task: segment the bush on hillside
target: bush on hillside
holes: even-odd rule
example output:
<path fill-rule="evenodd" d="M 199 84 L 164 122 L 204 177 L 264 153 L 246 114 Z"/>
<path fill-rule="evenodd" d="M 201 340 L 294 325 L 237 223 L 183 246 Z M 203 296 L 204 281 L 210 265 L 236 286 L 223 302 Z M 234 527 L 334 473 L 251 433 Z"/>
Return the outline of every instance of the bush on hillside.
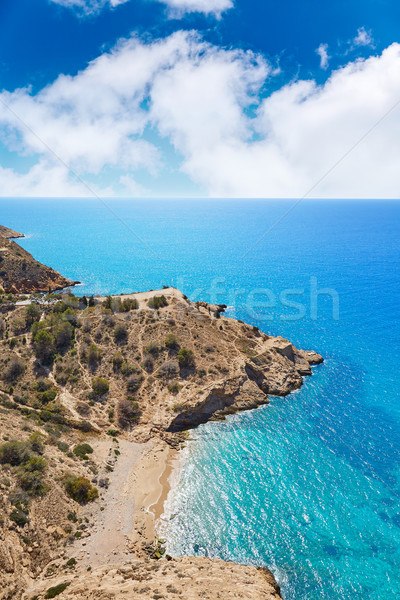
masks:
<path fill-rule="evenodd" d="M 178 352 L 177 356 L 180 366 L 185 367 L 187 367 L 193 365 L 194 361 L 194 355 L 193 351 L 188 349 L 183 348 Z"/>
<path fill-rule="evenodd" d="M 155 296 L 149 299 L 148 302 L 148 306 L 153 309 L 158 309 L 163 307 L 168 306 L 168 302 L 165 296 L 163 295 L 161 296 Z"/>
<path fill-rule="evenodd" d="M 0 464 L 8 464 L 12 466 L 19 466 L 29 458 L 31 450 L 30 446 L 26 442 L 16 441 L 18 440 L 13 440 L 3 444 L 0 448 Z"/>
<path fill-rule="evenodd" d="M 128 338 L 128 331 L 126 325 L 122 323 L 118 323 L 120 324 L 117 324 L 114 330 L 114 338 L 116 342 L 120 344 L 125 343 L 127 342 Z"/>
<path fill-rule="evenodd" d="M 94 392 L 97 396 L 102 396 L 109 392 L 109 383 L 107 379 L 98 377 L 99 378 L 94 378 L 92 381 L 92 388 Z"/>
<path fill-rule="evenodd" d="M 97 488 L 93 487 L 88 479 L 82 476 L 66 475 L 64 482 L 66 491 L 71 498 L 80 503 L 85 504 L 94 500 L 98 497 L 98 492 Z"/>
<path fill-rule="evenodd" d="M 128 377 L 127 382 L 127 388 L 130 392 L 134 392 L 138 390 L 140 388 L 142 381 L 143 377 L 141 375 L 137 374 L 133 374 Z"/>
<path fill-rule="evenodd" d="M 139 304 L 136 298 L 134 299 L 126 299 L 122 300 L 122 311 L 124 312 L 128 312 L 131 310 L 136 310 L 139 308 Z"/>
<path fill-rule="evenodd" d="M 43 496 L 48 489 L 47 485 L 44 483 L 43 478 L 44 470 L 46 469 L 47 463 L 44 458 L 37 456 L 31 456 L 24 464 L 20 466 L 17 472 L 18 481 L 22 489 L 29 493 L 32 496 Z"/>
<path fill-rule="evenodd" d="M 49 362 L 54 355 L 55 351 L 55 341 L 53 335 L 48 331 L 43 329 L 39 329 L 33 337 L 33 348 L 35 355 L 40 361 L 45 362 Z"/>
<path fill-rule="evenodd" d="M 122 429 L 126 429 L 139 420 L 141 412 L 138 403 L 133 400 L 133 398 L 127 398 L 120 401 L 118 407 L 118 422 L 121 428 Z"/>
<path fill-rule="evenodd" d="M 88 363 L 91 368 L 95 368 L 97 367 L 101 360 L 102 354 L 100 348 L 98 348 L 95 344 L 91 344 L 88 349 L 87 352 L 86 358 Z"/>
<path fill-rule="evenodd" d="M 83 443 L 76 446 L 73 451 L 74 454 L 83 460 L 88 460 L 88 455 L 93 453 L 93 449 L 90 445 L 86 443 Z"/>
<path fill-rule="evenodd" d="M 26 369 L 26 364 L 19 356 L 15 356 L 10 359 L 3 372 L 3 378 L 5 381 L 12 382 L 22 376 Z"/>
<path fill-rule="evenodd" d="M 41 316 L 41 310 L 40 308 L 37 304 L 33 303 L 27 306 L 25 311 L 26 317 L 26 321 L 27 325 L 31 326 L 34 322 L 39 320 Z"/>
<path fill-rule="evenodd" d="M 113 357 L 112 361 L 113 363 L 113 367 L 114 371 L 119 371 L 124 362 L 124 360 L 122 354 L 119 352 L 117 352 Z"/>
<path fill-rule="evenodd" d="M 55 328 L 54 333 L 55 343 L 57 350 L 67 350 L 71 345 L 72 341 L 74 338 L 74 329 L 71 323 L 67 322 L 62 322 Z"/>
<path fill-rule="evenodd" d="M 178 341 L 175 335 L 173 334 L 168 334 L 165 341 L 165 345 L 168 349 L 173 350 L 178 349 L 179 347 Z"/>
<path fill-rule="evenodd" d="M 170 360 L 163 364 L 160 368 L 158 372 L 159 376 L 164 378 L 167 379 L 173 379 L 178 375 L 179 371 L 179 366 L 177 362 L 173 360 Z"/>

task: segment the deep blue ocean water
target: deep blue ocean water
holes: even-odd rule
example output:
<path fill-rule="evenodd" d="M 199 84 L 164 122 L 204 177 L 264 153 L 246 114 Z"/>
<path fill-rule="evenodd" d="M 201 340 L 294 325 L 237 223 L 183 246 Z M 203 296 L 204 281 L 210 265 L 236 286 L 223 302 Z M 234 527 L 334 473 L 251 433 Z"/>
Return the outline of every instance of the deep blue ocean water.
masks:
<path fill-rule="evenodd" d="M 78 294 L 132 292 L 173 284 L 192 298 L 228 304 L 228 314 L 259 326 L 266 333 L 284 335 L 301 348 L 318 350 L 326 359 L 300 391 L 284 399 L 272 398 L 270 406 L 231 417 L 223 423 L 210 423 L 193 431 L 182 460 L 184 464 L 168 503 L 168 514 L 162 529 L 167 532 L 169 553 L 194 553 L 271 567 L 280 582 L 285 600 L 392 600 L 400 598 L 400 405 L 399 382 L 400 336 L 400 202 L 304 201 L 267 233 L 294 203 L 284 201 L 226 200 L 110 201 L 111 211 L 97 201 L 1 200 L 0 223 L 28 234 L 20 244 L 41 261 L 83 284 L 75 289 Z"/>

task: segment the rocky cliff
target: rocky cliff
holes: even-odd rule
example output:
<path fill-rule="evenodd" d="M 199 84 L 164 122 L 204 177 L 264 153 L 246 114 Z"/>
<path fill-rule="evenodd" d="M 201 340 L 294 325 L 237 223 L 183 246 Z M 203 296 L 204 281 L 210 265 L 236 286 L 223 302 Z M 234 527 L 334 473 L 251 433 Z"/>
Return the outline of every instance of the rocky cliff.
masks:
<path fill-rule="evenodd" d="M 0 225 L 0 287 L 5 293 L 19 294 L 55 291 L 74 285 L 79 282 L 71 282 L 49 267 L 43 265 L 34 259 L 30 254 L 17 244 L 10 239 L 13 238 L 20 238 L 25 236 Z"/>

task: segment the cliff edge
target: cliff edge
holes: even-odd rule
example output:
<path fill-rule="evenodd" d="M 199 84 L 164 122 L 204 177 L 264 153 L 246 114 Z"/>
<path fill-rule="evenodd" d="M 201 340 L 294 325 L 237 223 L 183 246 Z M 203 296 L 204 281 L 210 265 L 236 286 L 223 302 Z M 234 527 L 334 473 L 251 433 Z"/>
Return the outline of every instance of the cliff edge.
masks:
<path fill-rule="evenodd" d="M 75 285 L 80 282 L 73 282 L 68 280 L 52 269 L 40 263 L 33 258 L 31 254 L 10 239 L 15 238 L 24 238 L 22 234 L 2 226 L 0 226 L 0 287 L 6 294 L 24 294 L 40 292 L 51 292 Z"/>

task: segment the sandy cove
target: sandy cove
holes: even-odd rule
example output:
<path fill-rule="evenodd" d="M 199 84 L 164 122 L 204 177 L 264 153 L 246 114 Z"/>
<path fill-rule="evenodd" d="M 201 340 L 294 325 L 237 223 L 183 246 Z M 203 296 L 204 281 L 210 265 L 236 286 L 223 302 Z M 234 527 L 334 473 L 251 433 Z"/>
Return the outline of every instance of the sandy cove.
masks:
<path fill-rule="evenodd" d="M 96 524 L 88 530 L 89 536 L 77 541 L 74 545 L 74 552 L 70 554 L 77 559 L 82 567 L 94 567 L 121 563 L 134 558 L 143 557 L 145 545 L 153 545 L 157 539 L 156 524 L 163 513 L 164 504 L 170 490 L 170 478 L 174 462 L 179 454 L 159 439 L 155 438 L 144 444 L 121 439 L 119 447 L 120 453 L 109 477 L 109 487 L 102 493 L 101 502 L 84 509 L 91 521 Z M 111 443 L 107 440 L 97 442 L 94 449 L 106 462 Z"/>

